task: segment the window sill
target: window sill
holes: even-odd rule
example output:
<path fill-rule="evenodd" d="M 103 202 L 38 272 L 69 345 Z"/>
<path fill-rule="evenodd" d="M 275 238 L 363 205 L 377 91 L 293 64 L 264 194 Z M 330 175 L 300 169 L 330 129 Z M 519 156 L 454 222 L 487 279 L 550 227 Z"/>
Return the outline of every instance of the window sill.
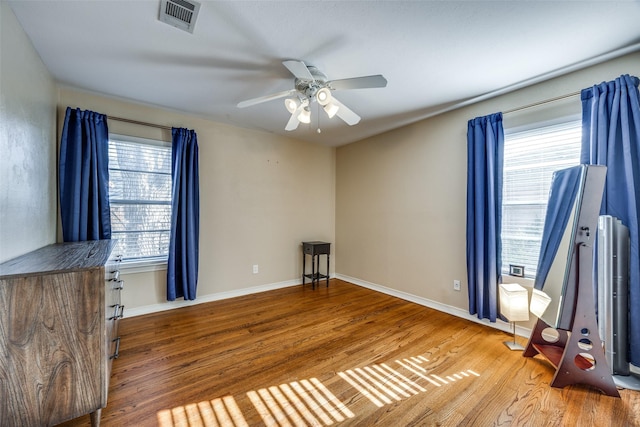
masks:
<path fill-rule="evenodd" d="M 132 261 L 123 261 L 120 266 L 120 270 L 122 274 L 127 274 L 149 272 L 163 270 L 167 269 L 167 259 L 156 259 L 154 260 Z"/>

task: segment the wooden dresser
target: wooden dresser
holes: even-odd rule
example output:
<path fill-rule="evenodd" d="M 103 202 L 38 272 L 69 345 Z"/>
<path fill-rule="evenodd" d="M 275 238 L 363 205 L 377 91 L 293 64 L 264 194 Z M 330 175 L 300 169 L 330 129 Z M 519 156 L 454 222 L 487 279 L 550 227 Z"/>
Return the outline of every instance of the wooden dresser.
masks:
<path fill-rule="evenodd" d="M 123 284 L 119 276 L 119 258 L 113 255 L 116 241 L 103 240 L 50 245 L 6 262 L 0 265 L 0 426 L 49 426 L 90 413 L 93 426 L 99 425 L 101 408 L 106 406 L 112 360 L 118 357 L 119 341 L 117 334 L 118 320 L 124 315 L 120 295 Z"/>

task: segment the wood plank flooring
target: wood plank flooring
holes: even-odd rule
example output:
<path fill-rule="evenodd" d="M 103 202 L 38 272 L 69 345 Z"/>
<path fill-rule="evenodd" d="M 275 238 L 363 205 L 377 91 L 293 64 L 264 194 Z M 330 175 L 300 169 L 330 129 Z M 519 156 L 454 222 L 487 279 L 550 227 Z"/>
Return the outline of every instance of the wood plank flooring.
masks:
<path fill-rule="evenodd" d="M 293 287 L 121 320 L 121 357 L 114 362 L 108 405 L 102 412 L 102 426 L 281 426 L 572 426 L 640 426 L 640 392 L 621 390 L 622 399 L 611 398 L 587 387 L 551 388 L 553 368 L 540 358 L 523 358 L 521 352 L 511 352 L 502 342 L 511 338 L 510 334 L 336 279 L 312 291 L 310 285 Z M 68 427 L 90 425 L 88 416 L 63 424 Z"/>

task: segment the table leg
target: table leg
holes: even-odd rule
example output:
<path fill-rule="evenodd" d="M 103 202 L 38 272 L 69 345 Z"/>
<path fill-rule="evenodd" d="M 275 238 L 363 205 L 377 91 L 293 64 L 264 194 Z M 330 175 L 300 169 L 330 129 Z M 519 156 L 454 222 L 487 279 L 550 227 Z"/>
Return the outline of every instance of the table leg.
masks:
<path fill-rule="evenodd" d="M 317 255 L 312 255 L 312 289 L 315 289 L 315 283 L 317 279 L 316 276 L 316 258 L 319 256 Z"/>
<path fill-rule="evenodd" d="M 330 258 L 329 254 L 326 254 L 327 261 L 326 280 L 326 285 L 328 288 L 329 282 L 329 258 Z"/>
<path fill-rule="evenodd" d="M 303 261 L 302 278 L 302 285 L 304 288 L 305 278 L 305 267 L 306 255 L 303 250 Z"/>

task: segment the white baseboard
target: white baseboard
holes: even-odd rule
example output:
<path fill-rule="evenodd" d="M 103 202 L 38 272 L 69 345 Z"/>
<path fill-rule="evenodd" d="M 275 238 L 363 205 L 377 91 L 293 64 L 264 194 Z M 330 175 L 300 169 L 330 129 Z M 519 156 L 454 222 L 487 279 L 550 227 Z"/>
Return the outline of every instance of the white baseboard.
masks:
<path fill-rule="evenodd" d="M 164 311 L 215 301 L 242 296 L 298 285 L 301 283 L 299 279 L 292 280 L 257 286 L 245 288 L 237 290 L 223 292 L 205 295 L 199 295 L 196 300 L 179 300 L 137 307 L 125 310 L 125 318 L 132 317 Z"/>
<path fill-rule="evenodd" d="M 498 319 L 494 324 L 485 319 L 479 319 L 475 316 L 469 314 L 466 310 L 414 295 L 341 274 L 332 274 L 330 278 L 337 278 L 356 285 L 412 302 L 455 316 L 511 333 L 513 330 L 511 324 Z M 279 289 L 292 286 L 300 285 L 300 279 L 294 279 L 286 281 L 223 292 L 199 296 L 194 300 L 180 300 L 137 307 L 125 310 L 125 317 L 132 317 L 164 311 L 215 301 Z M 516 325 L 516 335 L 528 338 L 531 333 L 530 329 Z"/>
<path fill-rule="evenodd" d="M 379 292 L 412 302 L 458 317 L 478 323 L 513 334 L 513 330 L 511 323 L 505 322 L 499 319 L 494 323 L 486 319 L 480 319 L 475 316 L 470 314 L 467 310 L 462 309 L 425 298 L 369 282 L 341 274 L 336 274 L 335 277 L 342 280 Z M 531 329 L 516 325 L 516 335 L 527 338 L 531 335 Z"/>

